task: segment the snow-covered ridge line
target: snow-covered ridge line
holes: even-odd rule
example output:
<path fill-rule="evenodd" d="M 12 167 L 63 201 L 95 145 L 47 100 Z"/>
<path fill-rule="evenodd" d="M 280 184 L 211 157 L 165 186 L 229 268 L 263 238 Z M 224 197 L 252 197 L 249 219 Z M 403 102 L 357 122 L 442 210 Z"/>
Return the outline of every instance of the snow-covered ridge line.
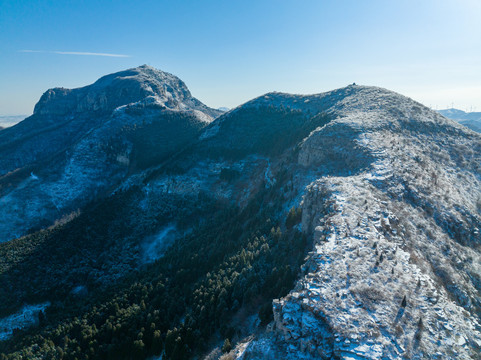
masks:
<path fill-rule="evenodd" d="M 266 358 L 294 358 L 391 359 L 403 358 L 458 359 L 477 359 L 481 354 L 480 296 L 481 258 L 479 251 L 481 219 L 481 137 L 404 97 L 381 89 L 363 87 L 346 96 L 326 110 L 339 117 L 335 120 L 315 131 L 303 142 L 298 161 L 305 166 L 325 164 L 331 160 L 331 167 L 309 186 L 298 191 L 304 192 L 303 209 L 303 230 L 313 234 L 315 246 L 303 268 L 303 275 L 289 295 L 274 302 L 273 332 L 251 341 L 242 356 L 243 360 L 255 358 L 254 354 L 264 353 Z M 346 167 L 355 170 L 348 174 L 342 169 Z"/>

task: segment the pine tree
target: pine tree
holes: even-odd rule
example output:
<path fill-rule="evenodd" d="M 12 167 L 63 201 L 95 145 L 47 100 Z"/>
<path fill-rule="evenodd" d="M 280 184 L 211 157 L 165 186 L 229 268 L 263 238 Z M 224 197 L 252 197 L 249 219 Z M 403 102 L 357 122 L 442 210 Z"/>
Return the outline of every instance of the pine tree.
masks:
<path fill-rule="evenodd" d="M 222 350 L 223 353 L 228 353 L 232 348 L 231 344 L 229 339 L 227 339 L 229 338 L 225 339 L 224 343 L 221 350 Z"/>

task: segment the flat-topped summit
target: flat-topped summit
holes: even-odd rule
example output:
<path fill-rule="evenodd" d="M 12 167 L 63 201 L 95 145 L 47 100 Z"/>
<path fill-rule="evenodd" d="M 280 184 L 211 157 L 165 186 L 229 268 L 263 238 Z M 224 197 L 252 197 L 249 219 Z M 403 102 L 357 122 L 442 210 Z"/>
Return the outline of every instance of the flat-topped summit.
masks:
<path fill-rule="evenodd" d="M 140 102 L 147 104 L 153 104 L 174 110 L 195 109 L 199 107 L 205 109 L 206 107 L 193 97 L 184 82 L 172 74 L 159 70 L 147 65 L 143 65 L 138 67 L 103 76 L 94 83 L 84 87 L 73 89 L 55 88 L 47 90 L 36 105 L 33 114 L 50 115 L 64 115 L 71 112 L 78 113 L 88 111 L 109 112 L 120 106 Z"/>

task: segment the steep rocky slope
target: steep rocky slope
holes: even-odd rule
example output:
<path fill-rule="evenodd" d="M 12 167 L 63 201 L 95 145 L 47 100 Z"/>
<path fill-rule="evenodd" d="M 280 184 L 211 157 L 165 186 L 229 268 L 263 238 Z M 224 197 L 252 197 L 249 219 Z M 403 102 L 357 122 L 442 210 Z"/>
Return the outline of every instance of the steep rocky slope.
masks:
<path fill-rule="evenodd" d="M 105 76 L 90 86 L 72 90 L 61 88 L 50 89 L 41 97 L 32 116 L 18 124 L 1 132 L 0 137 L 0 214 L 1 242 L 23 235 L 28 229 L 48 226 L 69 212 L 74 211 L 124 180 L 128 175 L 159 163 L 180 149 L 197 136 L 199 131 L 222 112 L 207 107 L 192 96 L 183 82 L 175 76 L 144 65 L 140 67 Z"/>
<path fill-rule="evenodd" d="M 391 358 L 427 358 L 474 359 L 480 357 L 481 269 L 480 245 L 481 207 L 481 138 L 409 99 L 382 89 L 352 86 L 342 90 L 344 97 L 325 110 L 338 118 L 312 133 L 302 143 L 298 158 L 299 164 L 310 169 L 316 179 L 303 190 L 303 230 L 313 234 L 314 246 L 303 268 L 304 274 L 287 297 L 274 301 L 274 322 L 271 331 L 250 343 L 241 358 L 318 358 L 370 359 Z"/>

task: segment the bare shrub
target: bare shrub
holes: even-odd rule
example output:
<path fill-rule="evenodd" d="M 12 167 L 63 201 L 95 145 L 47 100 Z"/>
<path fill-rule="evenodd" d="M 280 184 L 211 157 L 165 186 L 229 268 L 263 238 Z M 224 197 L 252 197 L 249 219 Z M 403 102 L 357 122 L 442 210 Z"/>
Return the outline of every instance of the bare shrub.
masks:
<path fill-rule="evenodd" d="M 380 289 L 363 284 L 361 284 L 350 290 L 356 298 L 362 303 L 365 308 L 372 310 L 375 308 L 377 304 L 384 300 L 384 295 Z"/>
<path fill-rule="evenodd" d="M 396 326 L 394 328 L 394 332 L 395 336 L 399 338 L 400 337 L 404 334 L 404 331 L 401 325 L 400 324 L 396 324 Z"/>

